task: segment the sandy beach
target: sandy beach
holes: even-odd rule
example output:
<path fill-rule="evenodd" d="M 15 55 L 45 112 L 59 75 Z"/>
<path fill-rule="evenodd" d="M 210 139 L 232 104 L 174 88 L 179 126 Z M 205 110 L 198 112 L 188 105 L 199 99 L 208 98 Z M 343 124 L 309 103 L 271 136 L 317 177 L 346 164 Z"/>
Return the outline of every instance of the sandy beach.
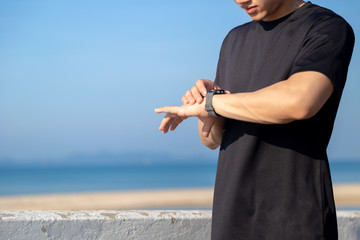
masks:
<path fill-rule="evenodd" d="M 57 194 L 45 195 L 23 196 L 0 197 L 0 210 L 98 210 L 115 209 L 119 210 L 136 209 L 191 208 L 211 208 L 212 203 L 213 189 L 210 188 L 206 189 L 187 189 L 165 190 L 139 191 L 117 192 L 84 193 L 72 194 Z M 334 190 L 335 200 L 337 207 L 353 207 L 360 208 L 360 184 L 344 184 L 334 186 Z"/>
<path fill-rule="evenodd" d="M 33 195 L 35 196 L 22 196 L 0 197 L 0 210 L 98 210 L 115 209 L 119 210 L 126 209 L 156 209 L 176 207 L 176 208 L 187 207 L 211 207 L 212 201 L 213 189 L 179 189 L 175 190 L 164 190 L 142 191 L 116 192 L 85 193 L 69 194 Z"/>

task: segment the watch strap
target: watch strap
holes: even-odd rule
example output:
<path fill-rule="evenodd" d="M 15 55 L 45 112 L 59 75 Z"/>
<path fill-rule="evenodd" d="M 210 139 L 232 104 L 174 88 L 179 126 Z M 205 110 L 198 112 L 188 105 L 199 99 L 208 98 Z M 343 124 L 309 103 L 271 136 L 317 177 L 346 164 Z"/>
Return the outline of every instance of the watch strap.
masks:
<path fill-rule="evenodd" d="M 225 91 L 223 90 L 209 90 L 207 93 L 205 101 L 205 109 L 208 113 L 210 116 L 215 117 L 220 116 L 220 115 L 216 113 L 213 107 L 212 103 L 213 95 L 220 94 L 225 94 Z"/>

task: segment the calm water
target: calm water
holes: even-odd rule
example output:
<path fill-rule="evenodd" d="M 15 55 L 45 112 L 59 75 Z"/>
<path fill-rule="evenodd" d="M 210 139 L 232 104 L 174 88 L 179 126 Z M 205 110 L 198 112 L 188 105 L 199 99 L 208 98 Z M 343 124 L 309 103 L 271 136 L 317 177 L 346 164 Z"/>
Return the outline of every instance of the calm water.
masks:
<path fill-rule="evenodd" d="M 62 167 L 4 168 L 0 168 L 0 195 L 15 195 L 32 194 L 55 193 L 106 191 L 157 189 L 178 188 L 213 187 L 215 179 L 216 169 L 216 164 L 174 164 L 168 165 L 135 166 L 79 167 Z M 360 183 L 360 161 L 356 162 L 341 162 L 331 163 L 332 178 L 334 183 Z"/>
<path fill-rule="evenodd" d="M 179 188 L 206 187 L 212 187 L 215 181 L 216 165 L 195 164 L 187 165 L 180 164 L 176 165 L 161 165 L 139 166 L 123 166 L 83 167 L 40 168 L 16 168 L 0 169 L 0 195 L 10 195 L 29 194 L 50 193 L 77 192 L 127 190 L 154 189 Z"/>
<path fill-rule="evenodd" d="M 330 168 L 332 176 L 332 179 L 334 183 L 360 183 L 360 160 L 356 161 L 350 162 L 331 162 L 330 164 Z"/>

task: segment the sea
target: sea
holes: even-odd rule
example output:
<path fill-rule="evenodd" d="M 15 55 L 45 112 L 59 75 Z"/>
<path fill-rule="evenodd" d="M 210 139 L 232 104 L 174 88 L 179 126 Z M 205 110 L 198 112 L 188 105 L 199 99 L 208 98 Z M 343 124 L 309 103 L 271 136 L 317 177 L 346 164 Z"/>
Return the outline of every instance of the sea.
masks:
<path fill-rule="evenodd" d="M 32 166 L 21 167 L 23 166 L 0 167 L 0 196 L 32 195 L 39 194 L 72 193 L 143 190 L 162 189 L 206 188 L 210 188 L 214 186 L 216 171 L 216 162 L 207 163 L 201 162 L 199 163 L 188 161 L 185 163 L 175 163 L 167 164 L 161 163 L 109 166 Z M 330 163 L 333 183 L 337 184 L 350 183 L 356 183 L 360 184 L 360 160 L 356 161 L 339 161 Z"/>

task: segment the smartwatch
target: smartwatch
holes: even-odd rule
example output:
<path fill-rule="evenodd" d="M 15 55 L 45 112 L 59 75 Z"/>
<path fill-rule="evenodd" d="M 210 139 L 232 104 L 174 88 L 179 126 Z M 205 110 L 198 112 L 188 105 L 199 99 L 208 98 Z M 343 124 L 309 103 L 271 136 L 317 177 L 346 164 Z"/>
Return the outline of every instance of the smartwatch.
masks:
<path fill-rule="evenodd" d="M 213 107 L 212 102 L 213 95 L 218 94 L 225 94 L 225 91 L 223 90 L 210 90 L 207 92 L 205 106 L 205 110 L 207 111 L 210 116 L 215 117 L 220 116 L 220 115 L 216 113 Z"/>

